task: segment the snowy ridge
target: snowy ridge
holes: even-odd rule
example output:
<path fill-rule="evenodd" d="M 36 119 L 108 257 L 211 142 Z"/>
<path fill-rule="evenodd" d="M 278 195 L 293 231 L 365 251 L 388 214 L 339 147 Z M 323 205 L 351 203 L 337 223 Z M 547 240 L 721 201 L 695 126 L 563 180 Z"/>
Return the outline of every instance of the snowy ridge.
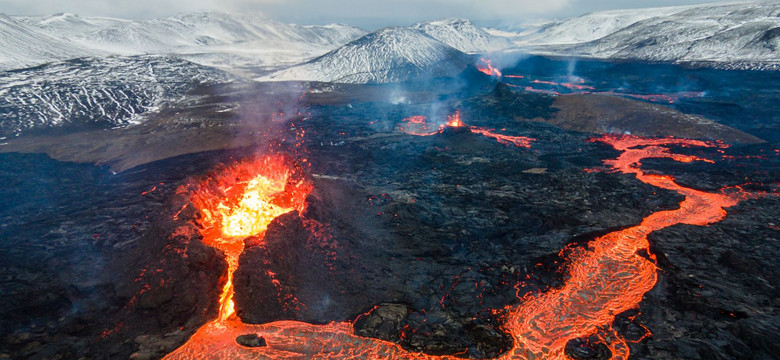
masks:
<path fill-rule="evenodd" d="M 463 70 L 467 64 L 466 54 L 433 38 L 426 34 L 413 28 L 399 27 L 390 27 L 371 33 L 313 60 L 258 79 L 259 80 L 300 80 L 347 83 L 378 83 L 399 82 L 424 77 L 449 75 Z"/>
<path fill-rule="evenodd" d="M 466 53 L 484 53 L 499 50 L 509 47 L 512 44 L 506 39 L 494 36 L 477 27 L 467 19 L 448 19 L 446 20 L 424 22 L 413 25 L 412 28 L 419 30 L 447 45 Z"/>
<path fill-rule="evenodd" d="M 77 128 L 104 128 L 131 125 L 143 120 L 143 114 L 155 111 L 168 104 L 174 103 L 187 97 L 188 93 L 200 86 L 231 81 L 231 77 L 223 72 L 175 58 L 160 56 L 137 56 L 131 57 L 84 58 L 3 73 L 0 84 L 0 136 L 16 135 L 31 129 L 48 129 L 64 127 Z"/>
<path fill-rule="evenodd" d="M 166 18 L 136 21 L 99 17 L 82 17 L 72 14 L 61 14 L 39 17 L 0 18 L 0 34 L 9 33 L 5 38 L 19 39 L 18 42 L 30 40 L 17 34 L 31 33 L 48 41 L 26 42 L 33 45 L 26 48 L 17 46 L 3 46 L 0 50 L 0 70 L 31 66 L 52 61 L 79 57 L 111 54 L 117 55 L 164 54 L 186 55 L 201 54 L 221 54 L 223 59 L 236 53 L 250 57 L 260 57 L 264 54 L 278 50 L 284 53 L 289 47 L 308 56 L 313 53 L 319 55 L 366 33 L 358 28 L 344 25 L 308 26 L 289 25 L 263 18 L 210 12 L 194 12 Z M 5 61 L 5 58 L 19 58 L 19 61 Z"/>
<path fill-rule="evenodd" d="M 625 59 L 660 62 L 699 63 L 717 67 L 755 69 L 777 69 L 780 65 L 780 3 L 773 2 L 721 3 L 665 8 L 628 10 L 593 13 L 544 27 L 536 33 L 513 39 L 519 48 L 533 53 L 547 55 L 579 56 L 609 59 Z"/>
<path fill-rule="evenodd" d="M 638 11 L 637 9 L 602 11 L 589 13 L 578 17 L 555 22 L 541 26 L 537 31 L 515 39 L 517 44 L 545 45 L 566 44 L 577 44 L 599 39 L 625 28 L 640 21 L 652 18 L 672 15 L 697 6 L 679 6 L 675 7 L 649 8 Z"/>
<path fill-rule="evenodd" d="M 0 70 L 18 68 L 53 60 L 60 60 L 83 56 L 94 56 L 103 54 L 102 52 L 92 49 L 82 49 L 78 45 L 52 36 L 25 25 L 12 18 L 0 13 Z"/>
<path fill-rule="evenodd" d="M 422 78 L 454 75 L 463 70 L 471 61 L 466 54 L 486 53 L 499 50 L 511 45 L 507 39 L 491 35 L 464 19 L 448 19 L 420 23 L 407 27 L 390 27 L 371 33 L 313 60 L 302 63 L 257 79 L 263 81 L 294 80 L 351 83 L 379 83 L 400 82 Z"/>

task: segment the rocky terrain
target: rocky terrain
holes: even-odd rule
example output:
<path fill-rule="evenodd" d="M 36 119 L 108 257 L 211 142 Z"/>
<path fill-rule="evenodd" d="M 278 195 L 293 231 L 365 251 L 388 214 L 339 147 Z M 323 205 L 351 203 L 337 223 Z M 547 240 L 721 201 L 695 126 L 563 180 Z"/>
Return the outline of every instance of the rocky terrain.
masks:
<path fill-rule="evenodd" d="M 691 213 L 648 233 L 649 249 L 629 252 L 659 277 L 627 308 L 609 307 L 609 323 L 559 344 L 560 352 L 573 359 L 610 359 L 630 351 L 629 359 L 773 359 L 780 351 L 778 242 L 780 238 L 780 88 L 780 72 L 723 69 L 777 69 L 778 6 L 770 1 L 600 12 L 552 23 L 528 35 L 480 28 L 466 19 L 437 20 L 367 32 L 347 25 L 299 26 L 259 17 L 202 12 L 148 20 L 128 20 L 63 14 L 29 17 L 0 15 L 0 183 L 0 294 L 0 359 L 160 359 L 190 343 L 224 313 L 223 293 L 232 286 L 235 315 L 230 324 L 253 330 L 229 336 L 219 347 L 209 345 L 209 356 L 234 346 L 254 356 L 281 344 L 259 334 L 263 325 L 292 332 L 286 352 L 312 358 L 363 344 L 378 344 L 397 353 L 479 359 L 497 358 L 525 341 L 511 329 L 510 312 L 562 289 L 577 275 L 571 272 L 596 250 L 595 239 L 643 225 L 651 214 L 669 214 L 682 207 Z M 228 166 L 265 154 L 282 154 L 291 174 L 277 186 L 307 188 L 298 203 L 273 194 L 279 211 L 264 231 L 239 239 L 242 251 L 233 256 L 214 247 L 204 222 L 214 217 L 193 196 L 207 181 L 229 180 L 221 196 L 246 186 Z M 707 212 L 703 191 L 717 199 L 749 193 L 721 219 Z M 312 339 L 330 344 L 351 338 L 320 353 L 294 347 Z M 625 171 L 616 158 L 627 153 L 644 173 Z M 614 147 L 602 139 L 629 139 L 656 138 Z M 574 293 L 584 305 L 600 294 L 590 290 Z M 525 56 L 525 51 L 566 57 Z"/>
<path fill-rule="evenodd" d="M 226 269 L 221 253 L 202 244 L 194 221 L 199 215 L 178 190 L 219 166 L 258 152 L 285 151 L 307 160 L 307 175 L 314 186 L 304 213 L 291 212 L 274 220 L 263 240 L 249 238 L 235 278 L 237 313 L 244 321 L 254 323 L 291 319 L 317 323 L 352 320 L 356 334 L 393 341 L 410 350 L 490 359 L 512 346 L 493 309 L 518 303 L 517 282 L 525 284 L 520 294 L 561 286 L 566 261 L 561 248 L 582 246 L 599 234 L 635 224 L 654 211 L 676 208 L 680 196 L 642 183 L 631 176 L 589 171 L 618 154 L 611 147 L 587 141 L 600 129 L 591 122 L 609 109 L 616 119 L 636 116 L 636 121 L 611 124 L 625 132 L 653 131 L 647 135 L 693 134 L 697 137 L 752 143 L 757 139 L 735 129 L 701 120 L 686 123 L 684 114 L 638 101 L 592 95 L 553 96 L 514 90 L 476 76 L 466 92 L 445 84 L 435 93 L 411 86 L 401 92 L 408 100 L 398 103 L 398 87 L 310 83 L 303 98 L 301 84 L 250 85 L 238 83 L 206 86 L 208 97 L 158 113 L 140 125 L 108 130 L 77 130 L 64 134 L 23 135 L 9 140 L 3 148 L 2 264 L 2 286 L 11 304 L 3 309 L 1 359 L 82 358 L 93 359 L 158 358 L 180 346 L 200 325 L 216 316 L 216 302 Z M 646 338 L 631 345 L 632 358 L 770 358 L 776 351 L 775 279 L 778 271 L 770 260 L 776 251 L 778 202 L 775 197 L 748 201 L 730 210 L 726 220 L 709 227 L 680 225 L 650 235 L 662 278 L 635 313 L 622 314 L 614 327 L 630 339 Z M 714 163 L 676 164 L 662 159 L 646 161 L 644 168 L 677 177 L 684 185 L 709 191 L 750 181 L 756 189 L 770 190 L 780 179 L 778 156 L 771 143 L 742 144 L 723 150 L 680 149 L 718 161 Z M 530 148 L 516 147 L 470 132 L 444 132 L 434 136 L 413 136 L 397 130 L 403 119 L 417 115 L 443 119 L 458 108 L 465 123 L 535 139 Z M 571 344 L 575 358 L 609 358 L 601 353 Z M 277 273 L 278 289 L 264 274 Z M 301 139 L 284 136 L 292 131 L 305 134 Z M 594 105 L 581 113 L 582 101 Z M 23 152 L 44 152 L 57 159 Z"/>
<path fill-rule="evenodd" d="M 85 58 L 5 73 L 0 88 L 0 115 L 4 119 L 0 123 L 0 137 L 16 136 L 29 131 L 41 133 L 74 130 L 113 128 L 139 124 L 145 121 L 147 115 L 181 103 L 197 101 L 205 86 L 234 81 L 235 77 L 216 69 L 202 66 L 177 58 L 158 56 L 138 56 L 133 57 Z"/>

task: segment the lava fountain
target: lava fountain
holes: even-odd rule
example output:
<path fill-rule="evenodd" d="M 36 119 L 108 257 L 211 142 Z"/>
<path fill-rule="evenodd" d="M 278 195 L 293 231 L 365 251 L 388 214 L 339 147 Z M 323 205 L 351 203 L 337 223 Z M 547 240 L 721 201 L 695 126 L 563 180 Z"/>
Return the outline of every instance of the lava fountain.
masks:
<path fill-rule="evenodd" d="M 275 155 L 251 159 L 236 163 L 206 177 L 191 194 L 189 201 L 199 209 L 201 217 L 197 220 L 204 244 L 218 249 L 224 253 L 228 264 L 228 274 L 219 301 L 219 317 L 208 325 L 223 323 L 235 317 L 233 298 L 233 275 L 238 266 L 238 259 L 244 249 L 244 241 L 247 237 L 262 235 L 272 220 L 280 215 L 295 210 L 303 211 L 305 197 L 311 190 L 311 185 L 295 172 L 290 160 L 283 156 Z"/>
<path fill-rule="evenodd" d="M 565 261 L 568 265 L 564 286 L 540 293 L 531 293 L 520 299 L 519 304 L 504 307 L 504 328 L 513 338 L 513 347 L 498 359 L 569 359 L 563 351 L 568 341 L 595 335 L 600 337 L 610 350 L 613 359 L 628 359 L 629 349 L 625 340 L 612 329 L 615 316 L 638 306 L 645 293 L 654 287 L 657 279 L 655 257 L 649 250 L 648 234 L 680 223 L 701 226 L 721 221 L 726 215 L 725 208 L 734 206 L 741 201 L 766 195 L 762 193 L 749 193 L 737 187 L 724 188 L 716 192 L 706 192 L 678 185 L 672 176 L 645 172 L 640 168 L 642 159 L 665 158 L 680 162 L 711 161 L 699 157 L 673 153 L 670 146 L 724 147 L 722 144 L 674 138 L 653 139 L 631 136 L 605 135 L 592 140 L 610 145 L 621 153 L 617 158 L 604 161 L 609 171 L 632 175 L 638 180 L 656 187 L 676 192 L 684 197 L 677 209 L 660 211 L 650 214 L 638 225 L 610 233 L 592 240 L 586 248 L 574 249 Z M 244 324 L 236 316 L 229 314 L 224 319 L 221 312 L 220 318 L 205 325 L 184 345 L 165 359 L 423 359 L 438 360 L 459 358 L 450 355 L 438 356 L 410 352 L 391 342 L 354 335 L 351 322 L 337 322 L 321 325 L 292 321 L 281 321 L 259 325 Z M 242 246 L 235 240 L 241 236 L 225 235 L 225 224 L 236 224 L 242 234 L 264 230 L 273 215 L 302 206 L 303 197 L 308 187 L 292 180 L 283 172 L 262 173 L 266 179 L 259 182 L 262 189 L 258 199 L 246 193 L 256 188 L 250 182 L 256 175 L 248 176 L 244 182 L 232 181 L 232 175 L 224 178 L 225 183 L 217 193 L 208 192 L 196 201 L 203 214 L 204 238 L 231 256 L 237 256 Z M 259 347 L 240 346 L 235 339 L 238 335 L 256 335 L 266 341 Z M 266 220 L 242 219 L 244 208 Z M 254 200 L 263 200 L 263 211 L 255 211 Z"/>

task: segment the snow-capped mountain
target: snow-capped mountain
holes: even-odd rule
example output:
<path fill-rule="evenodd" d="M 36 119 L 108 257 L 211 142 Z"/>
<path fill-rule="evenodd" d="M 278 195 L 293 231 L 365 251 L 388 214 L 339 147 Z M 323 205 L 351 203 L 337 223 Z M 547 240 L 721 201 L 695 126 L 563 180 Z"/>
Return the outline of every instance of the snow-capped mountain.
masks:
<path fill-rule="evenodd" d="M 102 52 L 91 49 L 84 49 L 75 44 L 34 29 L 19 21 L 0 13 L 0 71 L 7 69 L 19 68 L 48 61 L 68 59 L 83 56 L 93 56 L 103 54 Z"/>
<path fill-rule="evenodd" d="M 263 65 L 268 57 L 275 63 L 281 60 L 279 55 L 290 57 L 295 62 L 322 54 L 365 34 L 363 30 L 345 25 L 303 26 L 285 24 L 265 18 L 209 12 L 196 12 L 165 18 L 135 21 L 100 17 L 82 17 L 72 14 L 62 14 L 40 17 L 3 17 L 0 21 L 0 33 L 10 33 L 5 37 L 29 44 L 27 48 L 12 45 L 0 48 L 0 70 L 31 66 L 52 61 L 105 54 L 122 55 L 161 54 L 171 54 L 197 61 L 201 60 L 204 65 L 233 65 L 230 60 L 231 55 L 241 56 L 240 65 Z M 32 34 L 47 41 L 29 41 L 31 36 L 24 37 L 15 34 Z M 20 58 L 20 61 L 4 61 L 5 58 Z M 209 63 L 217 57 L 218 64 Z"/>
<path fill-rule="evenodd" d="M 760 68 L 780 68 L 780 3 L 774 2 L 723 3 L 664 8 L 598 12 L 546 26 L 535 33 L 514 39 L 515 43 L 523 50 L 539 54 L 581 56 L 599 58 L 670 62 L 707 63 L 719 67 Z"/>
<path fill-rule="evenodd" d="M 389 27 L 366 35 L 320 57 L 262 78 L 259 80 L 302 80 L 347 83 L 377 83 L 400 82 L 424 77 L 452 75 L 463 70 L 468 63 L 468 55 L 416 29 L 404 27 Z"/>
<path fill-rule="evenodd" d="M 449 19 L 445 20 L 433 21 L 419 23 L 412 26 L 412 28 L 419 30 L 444 43 L 465 53 L 484 53 L 498 50 L 506 48 L 510 46 L 511 42 L 504 38 L 494 36 L 475 26 L 471 21 L 464 19 Z"/>
<path fill-rule="evenodd" d="M 200 86 L 231 81 L 231 76 L 219 70 L 194 64 L 177 58 L 162 56 L 135 56 L 127 57 L 83 58 L 2 73 L 0 84 L 0 136 L 12 136 L 31 129 L 74 128 L 106 128 L 134 124 L 143 120 L 143 115 L 186 98 L 194 90 Z"/>
<path fill-rule="evenodd" d="M 305 26 L 290 25 L 264 18 L 211 12 L 197 12 L 182 14 L 174 17 L 135 21 L 105 18 L 84 18 L 71 14 L 65 14 L 43 17 L 19 18 L 27 24 L 50 34 L 64 37 L 88 47 L 103 49 L 110 48 L 112 52 L 141 53 L 177 52 L 178 48 L 214 45 L 224 45 L 256 41 L 285 44 L 292 42 L 298 42 L 330 46 L 339 46 L 364 34 L 362 30 L 345 25 Z"/>
<path fill-rule="evenodd" d="M 635 9 L 602 11 L 590 13 L 577 17 L 542 25 L 537 31 L 517 38 L 515 43 L 522 44 L 540 45 L 577 44 L 597 40 L 629 26 L 643 20 L 672 15 L 696 6 L 678 6 L 674 7 L 650 8 L 639 11 Z"/>

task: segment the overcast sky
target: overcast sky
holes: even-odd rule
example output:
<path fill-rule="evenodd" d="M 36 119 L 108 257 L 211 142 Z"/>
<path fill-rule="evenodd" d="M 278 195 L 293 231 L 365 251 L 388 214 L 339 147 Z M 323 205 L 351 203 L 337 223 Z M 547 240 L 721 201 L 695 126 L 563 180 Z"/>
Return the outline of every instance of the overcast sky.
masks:
<path fill-rule="evenodd" d="M 139 19 L 168 16 L 187 11 L 212 10 L 227 12 L 261 14 L 277 20 L 302 24 L 345 23 L 362 27 L 369 30 L 391 25 L 406 25 L 420 21 L 451 17 L 468 18 L 483 25 L 514 24 L 542 19 L 550 19 L 574 16 L 597 10 L 665 6 L 715 2 L 706 0 L 0 0 L 0 12 L 12 15 L 40 15 L 67 12 L 87 16 L 106 16 Z"/>

